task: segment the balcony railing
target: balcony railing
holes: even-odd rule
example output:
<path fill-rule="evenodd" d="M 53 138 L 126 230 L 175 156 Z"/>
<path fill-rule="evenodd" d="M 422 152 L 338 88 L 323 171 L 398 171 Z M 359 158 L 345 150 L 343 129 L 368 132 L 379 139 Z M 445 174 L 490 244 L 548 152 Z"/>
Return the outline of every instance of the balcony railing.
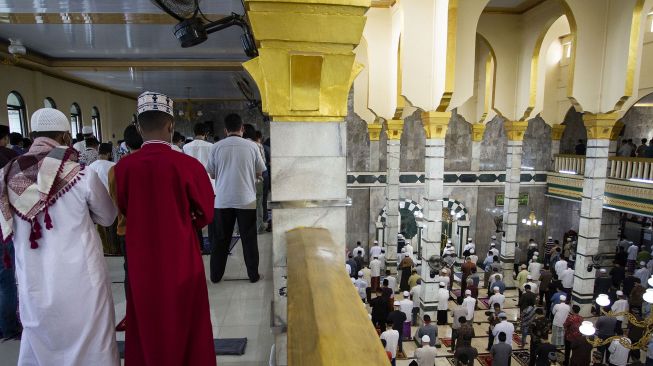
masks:
<path fill-rule="evenodd" d="M 609 163 L 607 169 L 607 178 L 624 180 L 645 181 L 653 181 L 653 159 L 649 158 L 621 157 L 608 157 Z M 554 163 L 554 172 L 584 175 L 585 169 L 585 156 L 560 154 L 555 156 Z"/>

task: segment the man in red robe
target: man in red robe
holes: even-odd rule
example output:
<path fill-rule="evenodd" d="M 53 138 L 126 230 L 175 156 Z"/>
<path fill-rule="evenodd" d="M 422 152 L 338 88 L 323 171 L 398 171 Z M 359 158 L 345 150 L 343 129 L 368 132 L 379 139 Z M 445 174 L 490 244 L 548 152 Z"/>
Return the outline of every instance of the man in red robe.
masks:
<path fill-rule="evenodd" d="M 172 150 L 170 143 L 174 129 L 172 100 L 162 94 L 147 92 L 138 97 L 138 127 L 144 142 L 138 153 L 123 157 L 114 168 L 115 194 L 118 207 L 126 221 L 126 246 L 129 281 L 127 297 L 125 364 L 135 366 L 174 366 L 191 365 L 195 366 L 216 365 L 207 288 L 203 263 L 200 252 L 196 231 L 212 221 L 214 193 L 205 169 L 196 159 Z"/>

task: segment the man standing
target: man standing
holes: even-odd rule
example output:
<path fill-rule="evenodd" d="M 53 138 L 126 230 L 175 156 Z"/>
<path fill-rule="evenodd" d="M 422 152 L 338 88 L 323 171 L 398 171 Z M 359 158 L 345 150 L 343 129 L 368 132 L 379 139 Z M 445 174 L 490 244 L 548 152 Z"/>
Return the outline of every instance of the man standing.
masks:
<path fill-rule="evenodd" d="M 18 300 L 14 266 L 14 253 L 12 241 L 8 241 L 5 245 L 4 251 L 7 255 L 8 261 L 0 261 L 0 338 L 8 339 L 20 336 L 20 327 L 17 314 Z M 18 155 L 14 150 L 8 148 L 10 131 L 8 126 L 0 125 L 0 168 L 4 167 L 7 163 Z"/>
<path fill-rule="evenodd" d="M 385 328 L 389 311 L 389 299 L 387 296 L 383 296 L 383 292 L 380 287 L 375 291 L 377 296 L 369 300 L 369 304 L 372 309 L 372 320 L 373 324 L 381 330 Z"/>
<path fill-rule="evenodd" d="M 475 309 L 477 300 L 472 297 L 471 295 L 471 291 L 466 289 L 465 294 L 465 298 L 462 303 L 462 305 L 466 308 L 468 313 L 466 318 L 469 322 L 473 322 L 474 317 L 475 313 Z"/>
<path fill-rule="evenodd" d="M 93 130 L 91 126 L 83 126 L 82 131 L 82 133 L 83 139 L 77 142 L 72 147 L 80 153 L 86 150 L 86 139 L 93 137 Z"/>
<path fill-rule="evenodd" d="M 398 332 L 399 344 L 398 342 L 399 351 L 403 351 L 403 346 L 402 344 L 404 337 L 403 333 L 404 323 L 407 319 L 406 314 L 399 309 L 401 305 L 400 301 L 394 301 L 394 310 L 389 313 L 387 321 L 392 324 L 392 328 Z"/>
<path fill-rule="evenodd" d="M 414 355 L 417 362 L 418 366 L 431 366 L 435 364 L 435 359 L 437 355 L 436 348 L 430 345 L 430 338 L 427 334 L 421 337 L 422 347 L 415 350 Z"/>
<path fill-rule="evenodd" d="M 618 300 L 612 305 L 611 309 L 614 314 L 625 313 L 629 311 L 629 305 L 622 291 L 618 290 L 616 293 Z M 618 328 L 622 328 L 623 322 L 625 318 L 623 314 L 615 316 L 617 320 L 616 327 Z"/>
<path fill-rule="evenodd" d="M 503 332 L 506 334 L 506 338 L 509 342 L 510 345 L 512 345 L 513 336 L 514 332 L 514 325 L 507 321 L 507 316 L 505 312 L 502 312 L 498 314 L 500 321 L 494 328 L 493 331 L 494 338 L 495 336 L 494 344 L 497 344 L 499 341 L 498 337 L 499 333 Z"/>
<path fill-rule="evenodd" d="M 506 343 L 507 338 L 505 332 L 499 332 L 498 337 L 499 342 L 493 345 L 490 351 L 492 358 L 492 366 L 511 366 L 512 345 Z"/>
<path fill-rule="evenodd" d="M 145 142 L 137 153 L 123 157 L 114 168 L 115 194 L 118 208 L 128 222 L 125 240 L 128 257 L 128 274 L 125 361 L 128 365 L 212 365 L 216 364 L 205 274 L 196 234 L 196 230 L 211 221 L 213 213 L 213 190 L 204 168 L 196 159 L 173 151 L 170 142 L 174 129 L 172 100 L 163 94 L 145 92 L 138 97 L 138 128 Z M 184 343 L 179 343 L 180 335 L 184 336 Z"/>
<path fill-rule="evenodd" d="M 423 316 L 423 326 L 419 327 L 415 335 L 415 339 L 418 340 L 422 339 L 426 335 L 430 337 L 430 345 L 435 347 L 438 333 L 438 327 L 432 324 L 430 316 L 428 314 Z"/>
<path fill-rule="evenodd" d="M 386 344 L 385 350 L 391 353 L 392 360 L 391 361 L 392 366 L 395 366 L 398 348 L 397 346 L 401 344 L 399 332 L 395 329 L 393 329 L 393 323 L 389 320 L 386 325 L 385 331 L 380 335 L 380 339 L 385 340 Z"/>
<path fill-rule="evenodd" d="M 214 145 L 206 140 L 209 132 L 208 127 L 206 123 L 196 123 L 193 129 L 194 131 L 194 137 L 193 141 L 188 143 L 183 146 L 183 152 L 188 155 L 193 157 L 196 159 L 206 168 L 208 167 L 209 158 L 212 146 Z"/>
<path fill-rule="evenodd" d="M 446 325 L 447 323 L 448 302 L 449 298 L 449 291 L 446 287 L 445 282 L 440 282 L 438 291 L 437 320 L 437 325 Z"/>
<path fill-rule="evenodd" d="M 374 256 L 372 261 L 371 261 L 369 265 L 371 276 L 371 285 L 372 291 L 376 291 L 380 284 L 381 263 L 378 258 L 378 256 Z"/>
<path fill-rule="evenodd" d="M 36 139 L 28 152 L 6 165 L 0 173 L 0 202 L 2 209 L 0 229 L 4 243 L 13 235 L 16 260 L 16 277 L 19 284 L 20 312 L 23 328 L 18 365 L 94 365 L 109 366 L 120 365 L 114 330 L 114 307 L 110 283 L 95 223 L 105 226 L 111 225 L 116 218 L 116 210 L 108 193 L 94 171 L 84 172 L 78 161 L 78 153 L 71 148 L 70 124 L 63 112 L 45 107 L 34 112 L 31 119 L 31 128 Z"/>
<path fill-rule="evenodd" d="M 501 310 L 503 310 L 503 308 L 505 300 L 505 295 L 501 294 L 500 291 L 499 287 L 494 287 L 493 289 L 494 293 L 489 299 L 489 306 L 493 308 L 493 304 L 499 304 Z"/>
<path fill-rule="evenodd" d="M 79 160 L 80 164 L 87 166 L 89 165 L 98 159 L 98 150 L 100 143 L 95 137 L 91 137 L 85 140 L 85 149 L 80 153 Z"/>
<path fill-rule="evenodd" d="M 451 348 L 451 352 L 454 352 L 456 344 L 456 340 L 461 327 L 461 320 L 465 322 L 468 313 L 466 308 L 459 304 L 452 312 L 452 319 L 453 319 L 451 327 L 452 329 L 452 333 L 451 337 L 452 341 Z"/>
<path fill-rule="evenodd" d="M 467 256 L 464 263 L 461 266 L 462 273 L 461 286 L 461 292 L 464 292 L 466 290 L 466 286 L 467 278 L 473 273 L 471 272 L 476 270 L 476 265 L 472 262 L 470 257 L 468 256 Z"/>
<path fill-rule="evenodd" d="M 529 333 L 531 336 L 530 359 L 529 366 L 534 366 L 536 359 L 536 353 L 540 345 L 543 341 L 548 340 L 550 327 L 550 324 L 546 318 L 544 312 L 542 308 L 537 308 L 535 311 L 535 318 L 529 326 Z"/>
<path fill-rule="evenodd" d="M 379 257 L 380 256 L 382 251 L 382 247 L 378 245 L 378 241 L 374 239 L 373 246 L 370 247 L 369 252 L 369 258 Z"/>
<path fill-rule="evenodd" d="M 259 256 L 257 240 L 256 213 L 256 179 L 262 179 L 262 173 L 267 170 L 257 144 L 242 137 L 244 131 L 242 120 L 238 114 L 230 114 L 225 119 L 225 129 L 226 137 L 214 145 L 209 156 L 208 171 L 215 180 L 215 217 L 214 221 L 216 242 L 212 251 L 210 264 L 211 270 L 211 281 L 216 283 L 222 280 L 226 266 L 235 223 L 237 220 L 242 242 L 244 259 L 250 282 L 256 282 L 261 278 L 258 272 Z"/>
<path fill-rule="evenodd" d="M 585 337 L 580 333 L 579 328 L 581 326 L 583 319 L 579 314 L 581 308 L 577 305 L 573 305 L 571 313 L 568 316 L 564 323 L 565 341 L 565 348 L 564 365 L 568 366 L 569 364 L 570 355 L 572 350 L 572 343 L 579 339 L 585 341 Z"/>

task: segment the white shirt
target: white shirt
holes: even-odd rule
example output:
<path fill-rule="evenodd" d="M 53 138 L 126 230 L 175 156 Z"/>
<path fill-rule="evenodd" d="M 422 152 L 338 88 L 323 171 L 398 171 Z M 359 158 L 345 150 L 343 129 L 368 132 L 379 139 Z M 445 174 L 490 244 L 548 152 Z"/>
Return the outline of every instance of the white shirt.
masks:
<path fill-rule="evenodd" d="M 371 247 L 369 251 L 369 257 L 371 258 L 378 257 L 382 254 L 381 253 L 382 248 L 378 245 L 375 245 Z"/>
<path fill-rule="evenodd" d="M 467 296 L 463 301 L 462 306 L 466 308 L 468 312 L 466 319 L 469 321 L 473 320 L 474 316 L 475 307 L 476 303 L 476 299 L 475 299 L 470 296 Z"/>
<path fill-rule="evenodd" d="M 409 257 L 413 258 L 414 252 L 413 253 L 414 249 L 411 244 L 407 244 L 403 247 L 406 249 L 406 255 L 411 256 Z"/>
<path fill-rule="evenodd" d="M 371 269 L 367 268 L 369 267 L 365 267 L 361 270 L 363 273 L 363 279 L 368 283 L 366 284 L 371 284 Z"/>
<path fill-rule="evenodd" d="M 435 282 L 440 283 L 438 282 L 442 282 L 444 283 L 446 288 L 449 288 L 450 286 L 450 277 L 446 276 L 436 276 L 434 279 Z"/>
<path fill-rule="evenodd" d="M 351 267 L 350 265 L 346 263 L 345 265 L 345 269 L 348 276 L 351 274 Z"/>
<path fill-rule="evenodd" d="M 504 332 L 506 335 L 506 342 L 512 346 L 514 330 L 514 325 L 506 320 L 503 320 L 494 327 L 492 332 L 494 336 L 494 344 L 499 344 L 499 338 L 498 336 L 500 332 Z"/>
<path fill-rule="evenodd" d="M 528 270 L 533 280 L 538 281 L 540 277 L 541 273 L 541 270 L 543 266 L 541 263 L 535 262 L 531 262 L 528 267 Z"/>
<path fill-rule="evenodd" d="M 116 164 L 112 162 L 107 160 L 96 160 L 87 167 L 96 172 L 100 180 L 107 190 L 107 192 L 109 188 L 108 183 L 108 178 L 109 170 Z"/>
<path fill-rule="evenodd" d="M 196 139 L 191 142 L 184 145 L 183 148 L 184 153 L 195 158 L 206 168 L 208 167 L 209 158 L 211 150 L 213 144 L 204 140 Z"/>
<path fill-rule="evenodd" d="M 611 310 L 615 313 L 625 312 L 629 311 L 629 305 L 627 300 L 623 299 L 619 299 L 612 305 Z M 623 322 L 624 321 L 624 317 L 623 315 L 615 317 L 618 318 L 616 319 Z"/>
<path fill-rule="evenodd" d="M 539 285 L 536 283 L 532 281 L 528 281 L 530 282 L 525 283 L 523 288 L 522 288 L 525 292 L 525 287 L 526 285 L 530 285 L 531 289 L 531 292 L 535 293 L 537 295 L 538 293 Z"/>
<path fill-rule="evenodd" d="M 472 263 L 477 264 L 478 260 L 478 256 L 474 254 L 470 254 L 472 255 L 469 255 L 469 257 Z"/>
<path fill-rule="evenodd" d="M 384 278 L 388 280 L 388 287 L 393 290 L 393 294 L 395 290 L 396 292 L 397 286 L 396 288 L 397 282 L 397 281 L 395 277 L 391 276 L 386 276 L 388 277 Z"/>
<path fill-rule="evenodd" d="M 381 264 L 380 260 L 376 259 L 373 259 L 370 263 L 369 265 L 371 273 L 371 277 L 379 277 L 381 274 Z"/>
<path fill-rule="evenodd" d="M 567 270 L 562 271 L 561 276 L 560 274 L 559 279 L 561 282 L 563 287 L 566 288 L 571 288 L 573 287 L 574 277 L 574 270 L 570 268 L 565 269 Z"/>
<path fill-rule="evenodd" d="M 178 145 L 174 144 L 171 144 L 172 151 L 173 150 L 177 152 L 183 153 L 182 147 L 181 149 Z"/>
<path fill-rule="evenodd" d="M 400 305 L 400 311 L 401 311 L 406 315 L 407 321 L 411 321 L 410 320 L 412 316 L 413 303 L 414 302 L 409 299 L 401 299 L 403 300 L 399 301 Z"/>
<path fill-rule="evenodd" d="M 431 366 L 435 364 L 435 360 L 437 355 L 437 351 L 435 347 L 432 347 L 428 344 L 424 346 L 415 350 L 414 353 L 418 366 Z"/>
<path fill-rule="evenodd" d="M 449 291 L 445 288 L 439 288 L 438 293 L 438 302 L 437 309 L 440 310 L 448 310 Z"/>
<path fill-rule="evenodd" d="M 493 256 L 498 256 L 499 254 L 499 250 L 493 247 L 494 248 L 492 248 L 488 251 L 491 251 L 493 254 Z"/>
<path fill-rule="evenodd" d="M 503 295 L 499 293 L 496 293 L 490 297 L 489 300 L 489 308 L 493 310 L 493 304 L 496 303 L 500 304 L 500 309 L 503 310 L 504 306 L 505 299 L 505 295 Z"/>
<path fill-rule="evenodd" d="M 216 194 L 215 201 L 215 208 L 256 209 L 256 184 L 257 178 L 266 168 L 258 147 L 255 142 L 236 136 L 230 136 L 213 145 L 209 159 L 207 170 L 215 179 L 215 190 Z"/>
<path fill-rule="evenodd" d="M 627 248 L 628 255 L 627 258 L 629 260 L 636 260 L 636 259 L 638 252 L 638 247 L 634 244 Z"/>
<path fill-rule="evenodd" d="M 354 286 L 357 288 L 360 298 L 363 299 L 366 297 L 366 289 L 368 286 L 366 282 L 361 278 L 359 278 L 354 281 Z"/>
<path fill-rule="evenodd" d="M 621 344 L 619 339 L 612 341 L 608 349 L 610 353 L 609 362 L 614 365 L 619 366 L 626 366 L 630 351 L 625 347 Z M 621 340 L 629 344 L 631 343 L 630 339 L 626 337 L 622 337 Z"/>
<path fill-rule="evenodd" d="M 471 243 L 468 243 L 464 246 L 463 251 L 464 252 L 469 250 L 472 249 L 476 250 L 475 249 L 475 244 L 473 242 L 469 242 Z"/>
<path fill-rule="evenodd" d="M 570 311 L 570 306 L 565 303 L 561 303 L 555 305 L 552 310 L 552 313 L 554 316 L 552 324 L 559 327 L 563 327 L 566 319 Z"/>
<path fill-rule="evenodd" d="M 385 254 L 384 255 L 383 253 L 378 256 L 378 259 L 381 263 L 381 267 L 382 271 L 385 270 L 385 265 L 386 267 L 385 261 L 386 263 Z M 384 273 L 383 271 L 382 273 Z"/>
<path fill-rule="evenodd" d="M 634 276 L 640 279 L 642 285 L 646 288 L 648 279 L 651 277 L 651 273 L 646 266 L 635 271 Z"/>
<path fill-rule="evenodd" d="M 86 147 L 86 143 L 84 138 L 83 140 L 76 142 L 73 146 L 74 149 L 81 153 L 81 152 L 85 151 Z"/>
<path fill-rule="evenodd" d="M 556 273 L 557 274 L 559 278 L 560 277 L 563 271 L 567 269 L 567 262 L 563 259 L 561 259 L 557 262 L 556 263 L 554 268 Z"/>
<path fill-rule="evenodd" d="M 391 353 L 393 359 L 396 358 L 398 343 L 399 339 L 399 335 L 398 331 L 391 329 L 385 331 L 381 334 L 380 339 L 386 340 L 386 345 L 385 350 Z"/>
<path fill-rule="evenodd" d="M 357 247 L 353 249 L 352 252 L 355 258 L 360 252 L 360 256 L 364 258 L 365 254 L 365 250 L 361 247 Z"/>
<path fill-rule="evenodd" d="M 414 286 L 410 291 L 410 294 L 413 301 L 413 308 L 419 307 L 419 298 L 421 291 L 421 285 L 417 284 L 419 285 Z"/>

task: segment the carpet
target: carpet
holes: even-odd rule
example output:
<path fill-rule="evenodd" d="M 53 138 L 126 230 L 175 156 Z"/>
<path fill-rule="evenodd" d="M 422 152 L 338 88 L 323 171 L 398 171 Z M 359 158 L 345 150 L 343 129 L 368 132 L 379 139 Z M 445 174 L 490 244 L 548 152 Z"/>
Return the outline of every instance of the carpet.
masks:
<path fill-rule="evenodd" d="M 446 356 L 446 360 L 448 361 L 450 365 L 455 366 L 457 366 L 456 363 L 457 362 L 455 358 L 456 357 L 450 356 Z"/>
<path fill-rule="evenodd" d="M 530 350 L 515 350 L 513 349 L 512 355 L 515 360 L 517 361 L 518 365 L 523 366 L 527 366 L 529 365 L 530 357 Z M 556 353 L 556 357 L 558 361 L 562 361 L 564 359 L 564 355 L 559 349 Z"/>
<path fill-rule="evenodd" d="M 441 342 L 441 344 L 450 349 L 452 344 L 452 339 L 450 338 L 440 338 Z"/>
<path fill-rule="evenodd" d="M 521 337 L 517 334 L 514 334 L 513 332 L 513 342 L 517 345 L 521 347 L 522 345 L 522 341 Z"/>
<path fill-rule="evenodd" d="M 216 355 L 242 355 L 245 353 L 247 342 L 247 338 L 227 338 L 223 339 L 214 339 L 214 347 Z M 117 342 L 119 353 L 121 358 L 124 358 L 125 345 L 124 341 L 119 341 Z"/>
<path fill-rule="evenodd" d="M 484 305 L 484 309 L 482 310 L 486 310 L 490 308 L 489 303 L 489 298 L 480 298 L 479 296 L 477 303 L 478 301 L 478 307 L 480 308 L 482 303 L 483 307 Z"/>
<path fill-rule="evenodd" d="M 492 364 L 492 356 L 489 354 L 482 354 L 477 357 L 478 364 L 479 363 L 483 366 L 491 366 Z"/>

